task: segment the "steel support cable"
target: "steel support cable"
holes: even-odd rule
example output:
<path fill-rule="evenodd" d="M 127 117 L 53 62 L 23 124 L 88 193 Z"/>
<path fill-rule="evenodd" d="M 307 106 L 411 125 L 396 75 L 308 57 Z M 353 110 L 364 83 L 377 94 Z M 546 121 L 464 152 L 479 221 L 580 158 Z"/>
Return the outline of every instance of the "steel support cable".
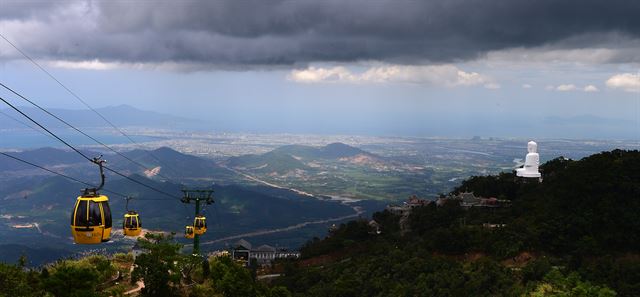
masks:
<path fill-rule="evenodd" d="M 89 183 L 67 175 L 49 169 L 45 167 L 25 160 L 11 155 L 4 152 L 0 152 L 0 154 L 15 160 L 29 165 L 43 170 L 48 172 L 68 179 L 75 182 L 83 184 L 89 187 L 95 187 L 95 185 Z M 103 188 L 104 191 L 107 192 L 114 194 L 118 196 L 126 197 L 126 195 L 110 190 Z"/>
<path fill-rule="evenodd" d="M 171 201 L 165 198 L 134 198 L 131 200 L 148 201 Z"/>
<path fill-rule="evenodd" d="M 48 134 L 43 131 L 36 128 L 6 113 L 0 110 L 0 114 L 1 114 L 10 119 L 18 123 L 35 131 L 48 137 L 53 138 L 52 136 Z"/>
<path fill-rule="evenodd" d="M 0 97 L 0 101 L 2 101 L 7 105 L 22 115 L 41 128 L 47 132 L 61 142 L 89 161 L 93 163 L 93 159 L 89 157 L 61 138 L 59 137 L 55 134 L 23 112 L 12 104 L 6 100 L 4 98 Z"/>
<path fill-rule="evenodd" d="M 136 161 L 117 151 L 104 143 L 93 137 L 54 114 L 39 105 L 6 85 L 0 81 L 0 86 L 1 86 L 12 93 L 54 118 L 72 129 L 85 136 L 104 147 L 120 156 L 134 164 L 146 170 L 152 170 L 144 165 Z M 170 180 L 169 178 L 158 173 L 157 175 L 166 179 Z"/>
<path fill-rule="evenodd" d="M 112 127 L 126 138 L 132 143 L 138 146 L 141 146 L 123 131 L 116 126 L 115 125 L 87 103 L 78 95 L 65 85 L 52 74 L 43 67 L 8 39 L 4 35 L 0 33 L 0 37 L 6 41 L 9 44 L 17 51 L 48 76 L 64 89 L 71 95 L 79 101 L 86 107 L 96 114 Z M 165 164 L 157 157 L 150 151 L 146 151 L 150 156 L 163 165 L 168 168 L 176 174 L 178 172 Z"/>
<path fill-rule="evenodd" d="M 2 101 L 6 104 L 13 109 L 50 134 L 58 140 L 92 163 L 94 163 L 94 160 L 86 155 L 70 144 L 55 134 L 23 112 L 12 104 L 0 96 L 0 101 Z M 139 181 L 133 179 L 113 169 L 103 166 L 107 170 L 118 175 L 143 186 L 153 190 L 157 192 L 179 200 L 180 198 L 178 197 L 157 189 L 151 186 L 145 184 Z"/>
<path fill-rule="evenodd" d="M 52 135 L 44 133 L 43 131 L 39 130 L 34 127 L 27 124 L 4 113 L 0 111 L 0 113 L 1 113 L 22 124 L 49 137 L 53 137 Z M 10 156 L 6 154 L 7 156 L 23 162 L 28 164 L 42 169 L 48 171 L 52 173 L 58 174 L 47 169 L 32 163 L 20 159 L 16 157 Z M 91 187 L 95 187 L 95 185 L 94 185 L 67 177 L 77 182 L 82 183 L 86 185 Z M 105 189 L 105 191 L 113 193 L 120 196 L 126 197 L 127 196 L 110 190 Z M 147 200 L 167 200 L 165 199 L 144 199 Z M 177 197 L 173 197 L 171 198 L 175 198 Z"/>
<path fill-rule="evenodd" d="M 124 174 L 117 171 L 106 166 L 103 166 L 104 169 L 122 177 L 147 188 L 159 193 L 175 199 L 180 200 L 180 198 L 176 196 L 148 185 L 144 183 L 134 179 Z"/>

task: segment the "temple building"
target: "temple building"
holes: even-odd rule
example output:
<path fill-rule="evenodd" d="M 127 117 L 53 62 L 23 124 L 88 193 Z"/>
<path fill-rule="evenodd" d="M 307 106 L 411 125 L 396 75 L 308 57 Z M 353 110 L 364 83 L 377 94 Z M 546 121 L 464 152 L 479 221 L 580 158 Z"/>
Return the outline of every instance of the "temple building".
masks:
<path fill-rule="evenodd" d="M 251 243 L 243 239 L 239 239 L 231 248 L 230 252 L 233 259 L 242 262 L 247 266 L 252 259 L 255 259 L 258 265 L 262 266 L 269 265 L 276 259 L 289 258 L 296 259 L 300 257 L 300 252 L 296 251 L 292 251 L 282 248 L 276 248 L 269 245 L 264 245 L 254 248 Z"/>

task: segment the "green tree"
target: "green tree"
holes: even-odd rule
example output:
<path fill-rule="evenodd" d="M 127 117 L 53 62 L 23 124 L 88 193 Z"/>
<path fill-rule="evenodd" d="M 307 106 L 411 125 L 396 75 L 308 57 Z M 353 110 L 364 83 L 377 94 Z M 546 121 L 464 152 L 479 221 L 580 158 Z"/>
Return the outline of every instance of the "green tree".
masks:
<path fill-rule="evenodd" d="M 44 295 L 40 287 L 37 277 L 33 277 L 30 275 L 36 273 L 31 271 L 26 271 L 21 267 L 0 263 L 0 297 L 21 297 L 40 296 Z"/>
<path fill-rule="evenodd" d="M 148 252 L 139 255 L 136 259 L 134 263 L 136 265 L 132 273 L 131 281 L 134 282 L 143 279 L 145 286 L 141 291 L 141 296 L 176 296 L 176 291 L 175 287 L 179 285 L 181 279 L 180 270 L 176 264 L 181 258 L 180 253 L 181 245 L 173 241 L 173 236 L 170 235 L 146 233 L 145 238 L 138 239 L 139 246 Z"/>
<path fill-rule="evenodd" d="M 582 281 L 577 273 L 571 273 L 567 276 L 563 275 L 559 270 L 555 269 L 547 274 L 544 278 L 544 281 L 537 286 L 533 291 L 527 293 L 525 296 L 534 297 L 613 297 L 617 295 L 616 292 L 605 286 L 592 285 L 591 283 Z"/>
<path fill-rule="evenodd" d="M 97 286 L 101 281 L 99 272 L 93 267 L 75 262 L 71 261 L 61 261 L 52 267 L 48 277 L 42 279 L 43 286 L 47 292 L 51 293 L 57 297 L 68 297 L 99 296 L 96 290 Z"/>
<path fill-rule="evenodd" d="M 230 257 L 219 257 L 211 260 L 211 277 L 213 281 L 213 286 L 216 291 L 221 293 L 225 296 L 229 297 L 240 296 L 256 296 L 256 291 L 254 287 L 254 282 L 249 271 L 235 263 Z"/>

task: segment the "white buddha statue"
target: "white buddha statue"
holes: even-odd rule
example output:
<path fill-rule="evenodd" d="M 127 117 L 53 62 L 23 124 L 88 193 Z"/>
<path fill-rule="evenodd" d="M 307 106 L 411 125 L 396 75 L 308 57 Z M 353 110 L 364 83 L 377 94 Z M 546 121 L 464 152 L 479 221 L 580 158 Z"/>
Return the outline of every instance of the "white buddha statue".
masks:
<path fill-rule="evenodd" d="M 528 148 L 528 153 L 525 159 L 524 167 L 516 170 L 516 175 L 521 177 L 532 178 L 540 178 L 541 174 L 538 169 L 539 169 L 539 155 L 537 152 L 537 143 L 533 141 L 529 141 L 527 146 Z"/>

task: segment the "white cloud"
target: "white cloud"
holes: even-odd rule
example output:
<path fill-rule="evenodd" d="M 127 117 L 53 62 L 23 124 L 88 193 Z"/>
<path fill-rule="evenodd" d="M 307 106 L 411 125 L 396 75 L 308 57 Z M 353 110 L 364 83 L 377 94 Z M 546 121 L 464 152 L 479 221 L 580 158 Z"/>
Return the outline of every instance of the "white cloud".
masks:
<path fill-rule="evenodd" d="M 640 92 L 640 74 L 624 73 L 622 74 L 618 74 L 611 77 L 606 81 L 606 85 L 611 88 L 616 89 L 621 89 L 628 92 Z"/>
<path fill-rule="evenodd" d="M 569 91 L 573 91 L 577 90 L 577 87 L 573 84 L 563 84 L 556 87 L 557 92 L 558 91 L 562 91 L 564 92 Z"/>
<path fill-rule="evenodd" d="M 547 85 L 544 90 L 551 91 L 568 92 L 575 91 L 594 92 L 598 92 L 599 90 L 596 86 L 592 85 L 587 85 L 583 87 L 579 87 L 574 84 L 562 84 L 557 86 L 551 85 Z"/>
<path fill-rule="evenodd" d="M 58 61 L 52 61 L 47 63 L 51 66 L 58 68 L 72 69 L 93 70 L 109 70 L 119 68 L 123 66 L 116 63 L 108 63 L 102 62 L 98 60 L 82 61 L 68 61 L 60 60 Z"/>
<path fill-rule="evenodd" d="M 592 85 L 588 85 L 583 88 L 583 91 L 588 92 L 598 92 L 599 90 L 596 86 Z"/>
<path fill-rule="evenodd" d="M 488 83 L 484 85 L 485 88 L 490 89 L 500 89 L 501 87 L 501 85 L 496 83 Z"/>
<path fill-rule="evenodd" d="M 301 70 L 294 70 L 288 75 L 288 79 L 296 82 L 307 83 L 396 83 L 426 84 L 450 87 L 483 85 L 487 88 L 494 89 L 500 88 L 500 85 L 492 81 L 487 77 L 476 72 L 466 72 L 453 65 L 406 66 L 404 65 L 387 65 L 371 67 L 362 72 L 353 72 L 345 67 L 339 66 L 329 68 L 319 67 L 311 67 Z"/>
<path fill-rule="evenodd" d="M 527 89 L 533 88 L 532 87 L 532 85 L 528 84 L 524 84 L 523 83 L 522 88 Z"/>
<path fill-rule="evenodd" d="M 288 78 L 293 81 L 305 83 L 330 82 L 349 81 L 355 80 L 354 75 L 348 70 L 344 67 L 340 67 L 326 68 L 322 68 L 310 67 L 304 70 L 294 70 L 289 74 Z"/>

